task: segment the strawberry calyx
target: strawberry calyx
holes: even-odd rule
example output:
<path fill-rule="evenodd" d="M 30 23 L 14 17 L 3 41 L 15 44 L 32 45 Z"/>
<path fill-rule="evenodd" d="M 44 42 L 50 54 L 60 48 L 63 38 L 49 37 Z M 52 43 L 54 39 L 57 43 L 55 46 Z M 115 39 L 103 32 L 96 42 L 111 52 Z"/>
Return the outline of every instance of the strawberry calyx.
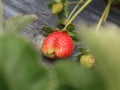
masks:
<path fill-rule="evenodd" d="M 63 29 L 65 25 L 60 23 L 56 23 L 58 24 L 56 25 L 58 29 L 54 29 L 48 26 L 44 26 L 40 29 L 43 31 L 43 35 L 46 37 L 47 36 L 51 33 L 57 31 L 59 31 L 67 33 L 72 39 L 75 43 L 81 42 L 81 39 L 79 33 L 75 31 L 75 27 L 77 27 L 73 24 L 69 24 L 66 30 L 63 30 Z"/>

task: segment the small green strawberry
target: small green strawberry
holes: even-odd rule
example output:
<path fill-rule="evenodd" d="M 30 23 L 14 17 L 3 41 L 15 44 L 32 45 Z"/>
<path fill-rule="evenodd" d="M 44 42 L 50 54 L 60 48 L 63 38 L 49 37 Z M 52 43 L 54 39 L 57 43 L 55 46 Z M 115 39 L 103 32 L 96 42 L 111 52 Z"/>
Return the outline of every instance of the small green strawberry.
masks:
<path fill-rule="evenodd" d="M 57 14 L 61 12 L 63 10 L 64 6 L 62 2 L 57 2 L 59 3 L 54 3 L 52 6 L 52 14 Z"/>
<path fill-rule="evenodd" d="M 90 68 L 95 64 L 95 60 L 93 55 L 89 54 L 85 55 L 82 55 L 80 59 L 80 64 L 88 68 Z"/>

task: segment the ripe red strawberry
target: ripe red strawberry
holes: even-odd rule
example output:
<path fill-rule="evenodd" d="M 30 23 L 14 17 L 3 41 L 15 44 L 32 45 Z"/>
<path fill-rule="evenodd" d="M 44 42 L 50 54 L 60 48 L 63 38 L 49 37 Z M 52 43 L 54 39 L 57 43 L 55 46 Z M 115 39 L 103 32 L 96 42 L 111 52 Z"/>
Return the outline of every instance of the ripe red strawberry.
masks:
<path fill-rule="evenodd" d="M 65 32 L 59 31 L 55 31 L 51 33 L 45 38 L 45 39 L 42 45 L 42 51 L 43 53 L 46 57 L 55 59 L 56 58 L 65 58 L 71 55 L 74 49 L 74 44 L 72 38 Z"/>

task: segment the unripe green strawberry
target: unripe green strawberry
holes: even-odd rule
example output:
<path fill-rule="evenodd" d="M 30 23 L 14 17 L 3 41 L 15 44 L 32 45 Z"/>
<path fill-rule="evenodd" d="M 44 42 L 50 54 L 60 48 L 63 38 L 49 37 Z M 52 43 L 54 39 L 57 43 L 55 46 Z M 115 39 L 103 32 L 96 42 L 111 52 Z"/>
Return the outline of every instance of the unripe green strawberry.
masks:
<path fill-rule="evenodd" d="M 52 14 L 57 14 L 61 12 L 63 10 L 64 6 L 62 2 L 57 2 L 59 3 L 54 3 L 52 7 Z"/>
<path fill-rule="evenodd" d="M 57 58 L 65 58 L 71 55 L 74 49 L 74 44 L 72 38 L 65 32 L 59 31 L 55 31 L 51 33 L 45 38 L 45 39 L 43 43 L 41 48 L 42 50 L 42 52 L 46 57 L 54 59 Z"/>
<path fill-rule="evenodd" d="M 81 65 L 86 66 L 84 67 L 90 68 L 95 64 L 95 60 L 93 55 L 89 54 L 87 55 L 82 55 L 80 59 L 80 61 Z"/>

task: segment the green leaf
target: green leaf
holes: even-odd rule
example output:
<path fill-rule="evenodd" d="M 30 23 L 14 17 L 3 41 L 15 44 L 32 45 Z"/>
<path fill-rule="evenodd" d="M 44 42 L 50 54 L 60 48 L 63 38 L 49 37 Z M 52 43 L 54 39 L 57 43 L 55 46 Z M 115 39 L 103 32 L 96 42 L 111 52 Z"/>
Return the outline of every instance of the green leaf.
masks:
<path fill-rule="evenodd" d="M 55 77 L 51 71 L 50 71 L 45 75 L 43 76 L 45 77 L 42 77 L 39 79 L 38 80 L 34 85 L 31 90 L 56 90 L 57 85 L 58 86 L 56 81 L 55 78 Z"/>
<path fill-rule="evenodd" d="M 18 15 L 18 16 L 11 18 L 6 21 L 4 26 L 3 29 L 8 32 L 17 32 L 24 29 L 26 26 L 38 18 L 34 15 Z"/>
<path fill-rule="evenodd" d="M 54 66 L 53 71 L 54 69 L 54 73 L 56 76 L 56 81 L 57 79 L 59 83 L 59 87 L 57 88 L 64 88 L 62 89 L 56 89 L 58 90 L 105 90 L 102 81 L 99 76 L 95 71 L 91 69 L 87 69 L 82 67 L 78 64 L 74 62 L 66 61 L 62 61 L 58 63 Z M 66 89 L 65 88 L 66 86 Z"/>
<path fill-rule="evenodd" d="M 76 43 L 82 42 L 80 41 L 82 40 L 78 37 L 72 37 L 73 41 Z"/>
<path fill-rule="evenodd" d="M 79 36 L 79 34 L 77 32 L 73 31 L 72 32 L 68 32 L 69 35 L 73 37 L 75 36 Z"/>
<path fill-rule="evenodd" d="M 42 30 L 44 35 L 46 36 L 55 30 L 48 26 L 44 26 L 40 29 Z"/>
<path fill-rule="evenodd" d="M 63 11 L 62 12 L 58 14 L 59 22 L 65 23 L 64 22 L 65 17 L 67 17 L 69 12 L 68 7 L 68 0 L 64 0 L 62 1 L 64 5 Z"/>
<path fill-rule="evenodd" d="M 0 83 L 2 83 L 2 87 L 0 87 L 0 90 L 31 90 L 35 83 L 41 80 L 42 83 L 44 81 L 41 79 L 45 78 L 48 73 L 46 69 L 42 65 L 39 61 L 36 51 L 33 48 L 25 39 L 21 39 L 20 37 L 13 35 L 1 35 L 0 38 Z M 38 87 L 42 87 L 41 85 Z M 2 89 L 5 88 L 7 89 Z M 38 90 L 37 88 L 36 90 Z"/>
<path fill-rule="evenodd" d="M 49 1 L 47 6 L 49 7 L 47 8 L 52 8 L 53 4 L 54 4 L 54 0 L 51 0 Z"/>
<path fill-rule="evenodd" d="M 3 16 L 2 5 L 2 1 L 0 0 L 0 31 L 2 31 L 3 27 Z"/>
<path fill-rule="evenodd" d="M 0 90 L 9 90 L 8 87 L 5 82 L 2 74 L 0 72 Z"/>
<path fill-rule="evenodd" d="M 66 2 L 64 4 L 64 9 L 63 9 L 65 17 L 69 16 L 68 15 L 68 1 L 66 0 Z"/>
<path fill-rule="evenodd" d="M 63 10 L 62 12 L 58 14 L 58 18 L 59 18 L 58 22 L 63 23 L 64 23 L 64 20 L 65 16 Z"/>
<path fill-rule="evenodd" d="M 90 54 L 91 53 L 90 49 L 89 49 L 84 46 L 85 47 L 80 47 L 79 50 L 82 54 Z"/>
<path fill-rule="evenodd" d="M 93 32 L 88 31 L 83 34 L 84 36 L 84 38 L 86 42 L 89 46 L 91 49 L 91 51 L 95 57 L 97 63 L 96 68 L 97 66 L 98 71 L 101 75 L 103 79 L 106 86 L 106 90 L 119 90 L 120 88 L 119 82 L 120 82 L 120 53 L 120 28 L 111 27 L 109 28 L 101 28 L 99 32 Z M 91 30 L 93 29 L 94 31 L 93 27 Z"/>

